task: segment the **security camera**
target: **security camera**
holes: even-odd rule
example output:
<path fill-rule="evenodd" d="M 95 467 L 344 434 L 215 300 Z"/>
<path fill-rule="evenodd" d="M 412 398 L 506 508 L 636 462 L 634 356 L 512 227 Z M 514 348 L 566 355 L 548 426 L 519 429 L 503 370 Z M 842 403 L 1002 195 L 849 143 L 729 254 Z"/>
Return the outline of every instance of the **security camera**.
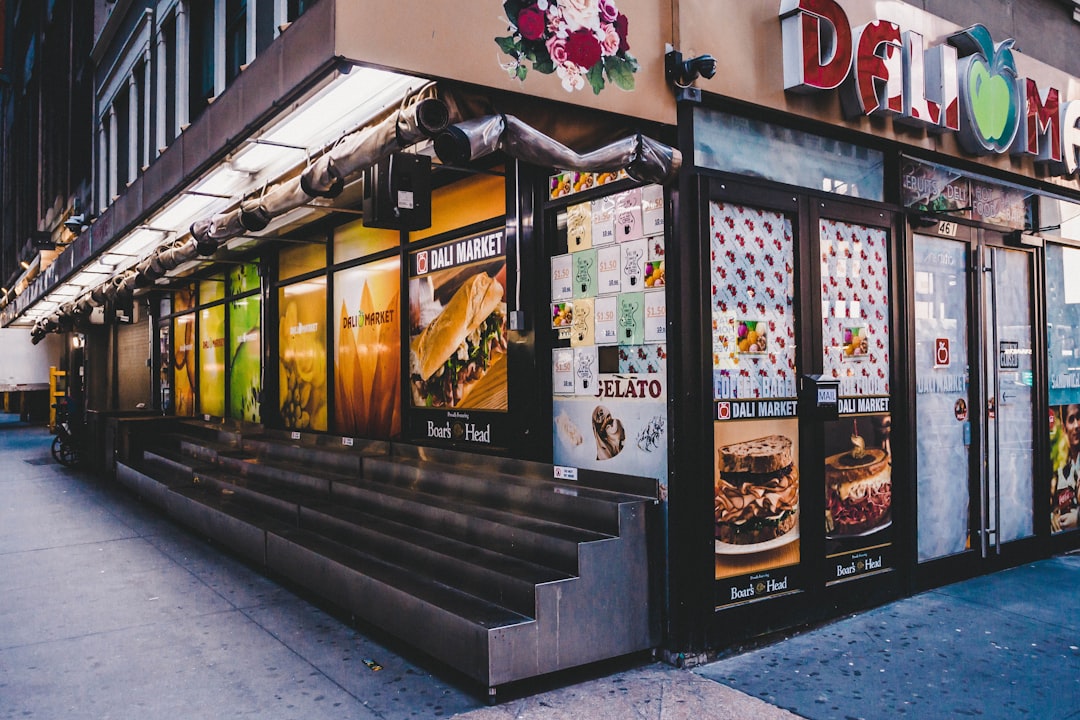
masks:
<path fill-rule="evenodd" d="M 85 225 L 85 215 L 80 213 L 71 216 L 63 222 L 64 226 L 75 234 L 77 235 L 81 233 Z"/>
<path fill-rule="evenodd" d="M 666 74 L 669 81 L 679 87 L 685 88 L 701 77 L 709 79 L 715 76 L 718 65 L 716 59 L 707 53 L 684 61 L 680 52 L 672 51 L 666 54 Z"/>

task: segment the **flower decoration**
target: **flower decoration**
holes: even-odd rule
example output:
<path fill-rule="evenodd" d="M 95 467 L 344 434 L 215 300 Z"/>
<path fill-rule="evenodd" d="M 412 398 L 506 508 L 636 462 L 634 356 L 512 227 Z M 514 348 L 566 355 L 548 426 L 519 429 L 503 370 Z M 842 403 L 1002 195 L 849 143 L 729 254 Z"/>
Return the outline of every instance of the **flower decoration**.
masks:
<path fill-rule="evenodd" d="M 629 52 L 627 16 L 620 13 L 613 0 L 506 0 L 503 5 L 509 25 L 510 36 L 494 38 L 501 51 L 511 58 L 510 62 L 499 64 L 513 77 L 524 81 L 530 65 L 537 72 L 557 75 L 568 92 L 583 89 L 587 83 L 597 95 L 609 81 L 621 90 L 634 90 L 634 74 L 639 68 L 638 61 Z"/>

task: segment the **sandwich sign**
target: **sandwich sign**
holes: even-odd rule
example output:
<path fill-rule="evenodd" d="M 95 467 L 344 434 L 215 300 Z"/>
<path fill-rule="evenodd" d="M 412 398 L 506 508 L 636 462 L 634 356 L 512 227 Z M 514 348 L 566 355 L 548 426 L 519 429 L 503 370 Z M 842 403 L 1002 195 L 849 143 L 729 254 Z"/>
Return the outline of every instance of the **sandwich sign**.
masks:
<path fill-rule="evenodd" d="M 1080 101 L 1064 102 L 1058 89 L 1018 75 L 1010 39 L 995 43 L 986 27 L 977 24 L 948 36 L 945 43 L 927 49 L 923 35 L 890 21 L 880 19 L 852 28 L 842 7 L 834 0 L 782 0 L 780 12 L 782 31 L 785 91 L 811 93 L 839 89 L 846 116 L 890 116 L 896 122 L 938 133 L 956 132 L 964 150 L 979 155 L 1010 153 L 1029 156 L 1045 164 L 1053 175 L 1074 176 L 1080 165 Z"/>

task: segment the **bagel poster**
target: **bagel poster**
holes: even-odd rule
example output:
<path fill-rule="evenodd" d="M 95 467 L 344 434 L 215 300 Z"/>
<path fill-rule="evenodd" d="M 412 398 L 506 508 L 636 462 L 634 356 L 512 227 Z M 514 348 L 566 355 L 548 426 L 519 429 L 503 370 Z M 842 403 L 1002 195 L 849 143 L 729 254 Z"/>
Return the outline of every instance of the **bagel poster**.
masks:
<path fill-rule="evenodd" d="M 507 363 L 506 264 L 503 228 L 482 232 L 423 249 L 410 254 L 409 306 L 409 392 L 412 407 L 424 409 L 507 411 Z M 461 425 L 463 437 L 445 436 L 435 432 L 445 429 L 445 423 L 428 423 L 429 437 L 448 439 L 467 439 L 469 427 Z M 483 442 L 483 434 L 472 439 Z"/>

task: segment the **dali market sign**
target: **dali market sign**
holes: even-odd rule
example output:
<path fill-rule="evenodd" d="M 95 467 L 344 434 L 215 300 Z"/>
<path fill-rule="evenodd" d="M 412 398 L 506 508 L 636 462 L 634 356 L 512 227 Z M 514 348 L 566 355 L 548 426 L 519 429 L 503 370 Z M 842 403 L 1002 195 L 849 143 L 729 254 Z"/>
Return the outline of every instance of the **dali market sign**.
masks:
<path fill-rule="evenodd" d="M 987 28 L 978 24 L 948 36 L 945 44 L 926 49 L 923 35 L 882 19 L 852 28 L 843 9 L 833 0 L 782 0 L 780 14 L 782 28 L 785 90 L 806 93 L 840 89 L 842 106 L 847 117 L 890 116 L 897 122 L 936 132 L 956 132 L 965 151 L 980 155 L 1010 153 L 1029 156 L 1045 164 L 1051 174 L 1071 176 L 1077 172 L 1080 147 L 1080 101 L 1062 102 L 1058 88 L 1039 86 L 1035 79 L 1018 76 L 1012 50 L 1013 38 L 995 44 Z"/>

